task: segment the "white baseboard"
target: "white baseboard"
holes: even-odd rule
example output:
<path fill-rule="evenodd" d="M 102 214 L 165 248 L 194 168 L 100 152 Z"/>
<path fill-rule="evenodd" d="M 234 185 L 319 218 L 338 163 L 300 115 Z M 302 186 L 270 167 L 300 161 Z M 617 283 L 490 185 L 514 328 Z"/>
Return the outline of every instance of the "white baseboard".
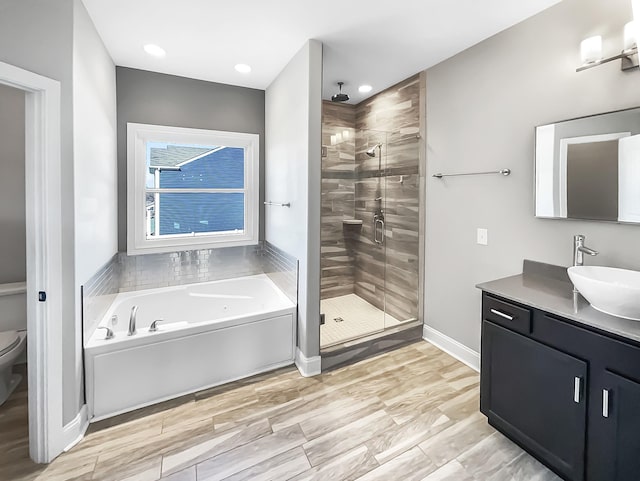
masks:
<path fill-rule="evenodd" d="M 89 425 L 87 405 L 85 403 L 75 418 L 63 428 L 63 440 L 64 452 L 66 452 L 73 448 L 83 437 Z"/>
<path fill-rule="evenodd" d="M 301 375 L 305 377 L 312 377 L 321 374 L 321 356 L 316 356 L 309 358 L 302 353 L 299 348 L 296 348 L 295 363 Z"/>
<path fill-rule="evenodd" d="M 423 327 L 423 339 L 438 348 L 457 359 L 478 372 L 480 371 L 480 357 L 479 353 L 462 344 L 454 339 L 436 330 L 429 326 L 425 325 Z"/>

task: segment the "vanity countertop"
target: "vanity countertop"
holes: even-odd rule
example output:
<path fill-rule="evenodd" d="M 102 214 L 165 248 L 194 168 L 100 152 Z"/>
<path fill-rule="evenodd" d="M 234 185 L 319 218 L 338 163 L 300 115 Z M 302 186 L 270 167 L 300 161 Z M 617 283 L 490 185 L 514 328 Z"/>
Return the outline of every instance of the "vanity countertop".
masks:
<path fill-rule="evenodd" d="M 476 287 L 488 293 L 526 305 L 579 323 L 635 341 L 640 343 L 640 322 L 620 318 L 605 314 L 595 309 L 579 294 L 573 292 L 573 286 L 566 274 L 566 268 L 548 265 L 525 260 L 522 274 L 512 276 L 478 284 Z"/>

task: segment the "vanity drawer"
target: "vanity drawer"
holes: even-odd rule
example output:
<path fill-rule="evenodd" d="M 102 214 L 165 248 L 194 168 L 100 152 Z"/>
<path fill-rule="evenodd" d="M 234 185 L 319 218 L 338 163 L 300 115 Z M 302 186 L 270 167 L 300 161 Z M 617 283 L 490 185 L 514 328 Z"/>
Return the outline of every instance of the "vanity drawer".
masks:
<path fill-rule="evenodd" d="M 483 293 L 483 319 L 503 326 L 515 331 L 525 334 L 531 334 L 531 311 L 525 308 L 500 299 L 495 298 Z"/>

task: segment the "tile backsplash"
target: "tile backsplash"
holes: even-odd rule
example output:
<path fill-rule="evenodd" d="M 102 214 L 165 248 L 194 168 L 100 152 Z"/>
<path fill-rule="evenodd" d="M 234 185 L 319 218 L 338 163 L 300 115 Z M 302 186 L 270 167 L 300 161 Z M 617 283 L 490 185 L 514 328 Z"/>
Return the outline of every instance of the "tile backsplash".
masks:
<path fill-rule="evenodd" d="M 297 304 L 298 270 L 298 262 L 295 258 L 278 248 L 267 242 L 263 242 L 261 259 L 263 272 L 268 275 L 273 282 L 288 296 L 291 301 Z"/>
<path fill-rule="evenodd" d="M 85 343 L 111 305 L 117 293 L 234 278 L 255 275 L 265 273 L 293 302 L 297 302 L 297 262 L 295 258 L 269 243 L 264 241 L 255 246 L 208 249 L 145 255 L 129 256 L 125 253 L 118 253 L 83 286 L 83 338 Z"/>
<path fill-rule="evenodd" d="M 82 287 L 82 310 L 83 342 L 85 345 L 97 326 L 101 318 L 105 315 L 119 291 L 119 283 L 118 260 L 119 254 L 117 254 L 104 266 L 87 282 Z"/>
<path fill-rule="evenodd" d="M 254 275 L 263 273 L 261 265 L 262 245 L 256 246 L 236 247 L 217 249 L 205 249 L 188 251 L 131 256 L 121 253 L 118 257 L 120 276 L 120 292 L 125 292 L 146 289 L 164 287 Z"/>

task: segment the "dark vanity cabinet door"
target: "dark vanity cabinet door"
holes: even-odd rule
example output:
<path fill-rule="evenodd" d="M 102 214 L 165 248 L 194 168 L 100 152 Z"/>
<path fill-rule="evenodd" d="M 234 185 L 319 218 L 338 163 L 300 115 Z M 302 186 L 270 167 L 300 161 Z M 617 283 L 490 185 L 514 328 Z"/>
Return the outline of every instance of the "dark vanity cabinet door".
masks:
<path fill-rule="evenodd" d="M 587 364 L 581 360 L 491 322 L 483 319 L 482 332 L 481 392 L 481 410 L 488 418 L 490 423 L 513 439 L 521 444 L 568 480 L 582 480 L 584 475 L 586 419 Z"/>
<path fill-rule="evenodd" d="M 596 444 L 591 452 L 598 459 L 593 459 L 588 474 L 588 480 L 625 481 L 638 481 L 640 477 L 640 384 L 631 380 L 608 371 L 598 376 L 601 381 L 594 388 L 598 390 L 591 401 L 595 404 L 590 421 L 590 442 Z"/>

